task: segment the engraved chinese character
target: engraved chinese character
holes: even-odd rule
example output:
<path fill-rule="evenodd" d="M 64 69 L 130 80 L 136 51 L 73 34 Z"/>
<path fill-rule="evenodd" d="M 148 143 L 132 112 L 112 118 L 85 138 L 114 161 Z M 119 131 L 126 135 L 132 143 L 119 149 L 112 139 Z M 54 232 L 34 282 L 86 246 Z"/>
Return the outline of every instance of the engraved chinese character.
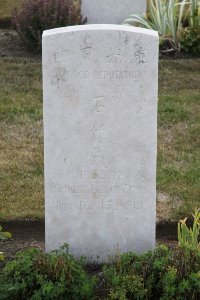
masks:
<path fill-rule="evenodd" d="M 54 80 L 53 78 L 51 82 L 53 86 L 54 84 L 57 88 L 58 89 L 60 88 L 62 83 L 66 81 L 66 70 L 64 68 L 60 67 L 59 66 L 56 70 L 56 74 L 54 78 Z"/>
<path fill-rule="evenodd" d="M 92 41 L 90 36 L 88 35 L 86 35 L 84 39 L 83 44 L 80 49 L 81 52 L 84 59 L 88 59 L 91 54 L 92 48 Z"/>
<path fill-rule="evenodd" d="M 93 104 L 92 112 L 95 112 L 100 113 L 104 111 L 105 111 L 105 106 L 104 101 L 103 103 L 104 97 L 102 96 L 96 96 L 98 97 L 94 97 L 93 99 L 95 102 L 94 106 Z"/>
<path fill-rule="evenodd" d="M 112 200 L 108 199 L 110 200 L 102 200 L 102 209 L 108 210 L 112 209 Z"/>
<path fill-rule="evenodd" d="M 145 53 L 141 44 L 137 43 L 133 46 L 135 46 L 134 53 L 136 63 L 139 64 L 147 63 L 146 58 L 146 57 Z"/>
<path fill-rule="evenodd" d="M 91 129 L 93 138 L 98 140 L 99 141 L 103 141 L 101 140 L 105 138 L 107 134 L 106 133 L 106 129 L 104 127 L 103 123 L 99 124 L 94 124 L 92 128 Z"/>

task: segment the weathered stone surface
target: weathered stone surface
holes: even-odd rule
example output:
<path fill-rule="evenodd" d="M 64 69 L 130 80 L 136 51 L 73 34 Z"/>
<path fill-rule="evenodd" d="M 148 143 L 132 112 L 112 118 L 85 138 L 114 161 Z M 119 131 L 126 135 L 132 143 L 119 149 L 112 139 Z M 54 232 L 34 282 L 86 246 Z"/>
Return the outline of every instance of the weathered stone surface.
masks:
<path fill-rule="evenodd" d="M 82 0 L 82 15 L 87 18 L 87 23 L 90 24 L 121 24 L 126 18 L 132 14 L 142 14 L 146 12 L 146 0 Z"/>
<path fill-rule="evenodd" d="M 69 243 L 71 253 L 78 257 L 82 255 L 87 256 L 88 261 L 102 262 L 118 250 L 122 252 L 132 250 L 140 253 L 153 248 L 155 244 L 156 184 L 157 112 L 158 52 L 158 37 L 156 32 L 128 26 L 112 25 L 86 25 L 82 26 L 68 27 L 45 31 L 43 37 L 43 74 L 44 108 L 45 175 L 46 247 L 47 251 L 58 248 L 65 242 Z"/>

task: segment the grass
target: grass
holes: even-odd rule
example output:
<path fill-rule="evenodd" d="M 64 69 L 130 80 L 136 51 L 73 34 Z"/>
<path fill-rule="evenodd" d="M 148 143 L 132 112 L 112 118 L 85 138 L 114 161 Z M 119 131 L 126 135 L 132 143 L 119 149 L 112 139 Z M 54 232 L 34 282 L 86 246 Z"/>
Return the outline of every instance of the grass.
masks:
<path fill-rule="evenodd" d="M 1 19 L 6 18 L 10 18 L 12 13 L 13 9 L 17 7 L 18 8 L 19 8 L 23 1 L 24 0 L 0 0 L 0 17 Z"/>
<path fill-rule="evenodd" d="M 0 64 L 0 161 L 0 206 L 2 209 L 3 218 L 9 219 L 28 218 L 34 219 L 43 217 L 44 208 L 43 183 L 43 148 L 42 125 L 42 103 L 41 80 L 41 66 L 39 62 L 32 62 L 24 60 L 7 60 L 1 59 Z"/>
<path fill-rule="evenodd" d="M 6 59 L 0 58 L 0 205 L 3 218 L 8 220 L 15 219 L 41 219 L 44 215 L 43 159 L 42 111 L 41 70 L 41 65 L 39 61 L 19 59 Z M 200 207 L 200 59 L 190 59 L 188 60 L 164 60 L 160 61 L 159 102 L 158 161 L 157 187 L 159 192 L 169 195 L 172 210 L 171 219 L 189 215 L 196 207 Z"/>
<path fill-rule="evenodd" d="M 190 59 L 188 60 L 166 61 L 162 61 L 160 65 L 160 80 L 159 84 L 160 88 L 159 97 L 159 128 L 158 151 L 158 171 L 157 182 L 158 190 L 170 195 L 171 201 L 171 205 L 173 209 L 172 216 L 176 217 L 181 216 L 188 215 L 193 211 L 195 207 L 200 207 L 200 59 L 194 60 Z"/>

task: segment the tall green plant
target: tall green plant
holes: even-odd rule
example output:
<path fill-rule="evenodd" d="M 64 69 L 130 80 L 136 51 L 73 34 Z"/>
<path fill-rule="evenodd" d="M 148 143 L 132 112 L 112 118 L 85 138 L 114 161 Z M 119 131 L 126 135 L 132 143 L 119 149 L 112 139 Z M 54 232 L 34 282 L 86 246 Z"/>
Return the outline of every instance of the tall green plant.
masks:
<path fill-rule="evenodd" d="M 152 29 L 158 31 L 158 32 L 161 36 L 165 36 L 167 32 L 167 26 L 166 11 L 166 7 L 165 3 L 164 3 L 159 0 L 154 0 L 156 1 L 151 0 L 150 2 L 149 9 L 149 14 L 144 16 L 134 14 L 128 17 L 123 23 L 125 25 L 137 25 L 148 29 Z"/>
<path fill-rule="evenodd" d="M 0 224 L 0 240 L 5 240 L 12 237 L 11 233 L 7 232 L 3 232 L 2 230 L 2 226 Z M 3 252 L 0 252 L 0 261 L 4 260 L 4 256 Z"/>
<path fill-rule="evenodd" d="M 0 261 L 3 261 L 4 259 L 4 257 L 3 252 L 0 252 Z"/>
<path fill-rule="evenodd" d="M 149 14 L 145 16 L 132 15 L 127 19 L 122 24 L 140 26 L 148 29 L 157 30 L 161 38 L 161 43 L 164 41 L 168 41 L 170 48 L 168 51 L 173 50 L 180 50 L 180 31 L 182 27 L 182 22 L 185 6 L 189 3 L 184 0 L 180 2 L 177 0 L 151 0 L 149 7 Z"/>
<path fill-rule="evenodd" d="M 189 9 L 190 11 L 190 27 L 199 26 L 200 24 L 200 1 L 198 0 L 191 0 L 191 4 Z"/>
<path fill-rule="evenodd" d="M 166 11 L 167 17 L 168 31 L 169 37 L 171 33 L 172 39 L 172 44 L 173 42 L 176 49 L 177 47 L 180 51 L 180 31 L 182 27 L 182 23 L 183 15 L 186 3 L 186 0 L 181 1 L 183 2 L 177 3 L 176 2 L 178 1 L 174 0 L 169 0 L 168 4 L 166 4 Z"/>
<path fill-rule="evenodd" d="M 200 234 L 200 210 L 196 210 L 193 216 L 193 223 L 192 227 L 189 228 L 186 223 L 187 219 L 181 220 L 180 221 L 178 225 L 178 237 L 179 245 L 184 248 L 199 249 L 200 251 L 200 244 L 199 240 Z"/>

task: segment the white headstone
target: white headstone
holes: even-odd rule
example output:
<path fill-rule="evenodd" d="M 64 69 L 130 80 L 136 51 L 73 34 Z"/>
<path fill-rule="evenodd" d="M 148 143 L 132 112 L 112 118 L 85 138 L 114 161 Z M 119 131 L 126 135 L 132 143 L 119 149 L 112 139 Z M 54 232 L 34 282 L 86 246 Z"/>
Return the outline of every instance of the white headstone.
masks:
<path fill-rule="evenodd" d="M 155 31 L 119 25 L 87 25 L 62 28 L 45 31 L 43 35 L 43 77 L 44 99 L 44 131 L 45 149 L 46 247 L 47 251 L 58 248 L 67 242 L 70 247 L 70 252 L 77 256 L 86 256 L 89 262 L 99 262 L 106 261 L 108 255 L 131 250 L 140 253 L 153 248 L 155 244 L 156 186 L 157 112 L 158 56 L 158 36 Z"/>
<path fill-rule="evenodd" d="M 82 14 L 84 18 L 87 17 L 87 23 L 90 24 L 120 24 L 132 14 L 144 14 L 146 11 L 146 0 L 82 0 L 82 4 L 81 8 Z"/>

